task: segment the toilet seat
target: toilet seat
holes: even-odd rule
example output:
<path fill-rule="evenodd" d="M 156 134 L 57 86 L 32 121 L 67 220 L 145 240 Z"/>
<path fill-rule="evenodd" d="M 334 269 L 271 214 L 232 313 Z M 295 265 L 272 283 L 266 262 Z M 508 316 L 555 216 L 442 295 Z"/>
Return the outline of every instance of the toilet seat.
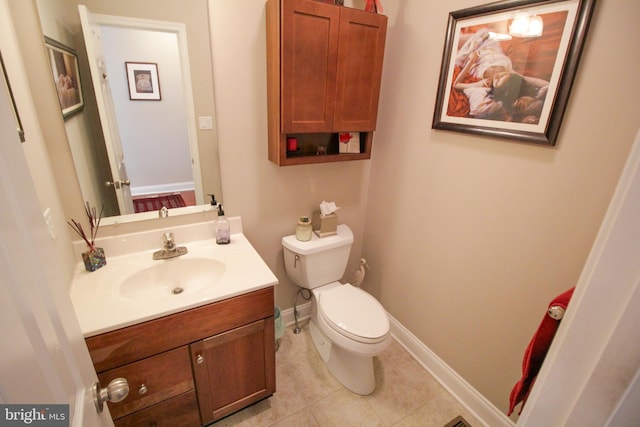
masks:
<path fill-rule="evenodd" d="M 366 292 L 349 284 L 344 284 L 326 290 L 320 293 L 317 300 L 318 310 L 328 326 L 338 333 L 353 340 L 364 343 L 376 343 L 385 339 L 389 333 L 389 322 L 387 314 L 381 304 L 372 296 Z"/>

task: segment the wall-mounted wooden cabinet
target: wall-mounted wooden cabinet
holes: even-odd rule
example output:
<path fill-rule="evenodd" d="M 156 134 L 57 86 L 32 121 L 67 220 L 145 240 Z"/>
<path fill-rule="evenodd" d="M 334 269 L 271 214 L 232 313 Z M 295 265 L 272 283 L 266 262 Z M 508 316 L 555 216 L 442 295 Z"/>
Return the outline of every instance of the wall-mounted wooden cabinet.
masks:
<path fill-rule="evenodd" d="M 387 16 L 310 0 L 267 0 L 267 57 L 269 144 L 269 159 L 280 165 L 289 165 L 363 159 L 370 159 L 373 133 L 376 127 L 378 103 L 386 34 Z M 361 152 L 340 154 L 338 136 L 339 132 L 359 132 Z M 297 137 L 297 151 L 287 151 L 286 137 Z M 318 155 L 319 151 L 327 154 Z"/>

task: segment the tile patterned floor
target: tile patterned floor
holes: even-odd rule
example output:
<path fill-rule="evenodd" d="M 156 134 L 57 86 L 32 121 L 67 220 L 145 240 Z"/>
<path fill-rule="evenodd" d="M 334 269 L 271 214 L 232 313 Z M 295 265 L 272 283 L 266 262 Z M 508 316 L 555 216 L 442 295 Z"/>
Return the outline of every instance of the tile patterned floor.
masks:
<path fill-rule="evenodd" d="M 303 324 L 303 333 L 293 335 L 292 328 L 287 328 L 276 355 L 277 392 L 271 397 L 211 425 L 213 427 L 240 426 L 304 427 L 355 426 L 371 427 L 380 426 L 423 427 L 427 426 L 442 427 L 458 415 L 462 415 L 471 426 L 477 427 L 482 425 L 465 409 L 425 370 L 394 340 L 386 351 L 374 360 L 377 385 L 376 390 L 370 396 L 360 396 L 349 391 L 336 381 L 327 369 L 314 348 L 307 326 Z"/>

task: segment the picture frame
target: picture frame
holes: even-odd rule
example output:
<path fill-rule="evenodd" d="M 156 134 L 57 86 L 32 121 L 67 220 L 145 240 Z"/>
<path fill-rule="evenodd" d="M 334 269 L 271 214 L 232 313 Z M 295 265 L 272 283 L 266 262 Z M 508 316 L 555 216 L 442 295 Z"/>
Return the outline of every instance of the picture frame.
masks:
<path fill-rule="evenodd" d="M 432 126 L 435 129 L 490 136 L 553 146 L 556 142 L 575 76 L 594 6 L 596 0 L 503 0 L 481 6 L 451 12 L 449 17 Z"/>
<path fill-rule="evenodd" d="M 157 63 L 139 62 L 125 62 L 126 71 L 128 82 L 130 100 L 137 100 L 160 101 L 161 95 Z"/>
<path fill-rule="evenodd" d="M 75 50 L 51 38 L 45 36 L 45 44 L 52 72 L 54 82 L 62 114 L 65 119 L 81 111 L 84 107 L 84 100 L 78 63 L 78 57 Z"/>
<path fill-rule="evenodd" d="M 25 137 L 24 128 L 20 116 L 13 93 L 4 61 L 1 50 L 0 53 L 0 69 L 2 77 L 6 86 L 7 94 L 10 98 L 16 122 L 16 130 L 19 138 L 22 143 L 26 141 Z"/>

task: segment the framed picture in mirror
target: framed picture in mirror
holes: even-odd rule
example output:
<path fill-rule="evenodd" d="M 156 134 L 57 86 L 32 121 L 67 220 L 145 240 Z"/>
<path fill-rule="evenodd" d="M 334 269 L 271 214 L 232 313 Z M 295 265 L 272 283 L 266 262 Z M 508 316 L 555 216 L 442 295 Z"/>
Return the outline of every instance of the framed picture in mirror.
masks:
<path fill-rule="evenodd" d="M 125 62 L 129 91 L 130 100 L 148 100 L 157 101 L 161 100 L 161 96 L 157 63 L 133 62 Z"/>
<path fill-rule="evenodd" d="M 579 62 L 595 0 L 503 0 L 484 5 L 450 12 L 432 128 L 505 138 L 554 146 Z"/>
<path fill-rule="evenodd" d="M 82 110 L 84 106 L 84 100 L 81 85 L 78 63 L 78 57 L 75 50 L 57 41 L 45 36 L 45 43 L 60 106 L 62 114 L 65 119 Z"/>

